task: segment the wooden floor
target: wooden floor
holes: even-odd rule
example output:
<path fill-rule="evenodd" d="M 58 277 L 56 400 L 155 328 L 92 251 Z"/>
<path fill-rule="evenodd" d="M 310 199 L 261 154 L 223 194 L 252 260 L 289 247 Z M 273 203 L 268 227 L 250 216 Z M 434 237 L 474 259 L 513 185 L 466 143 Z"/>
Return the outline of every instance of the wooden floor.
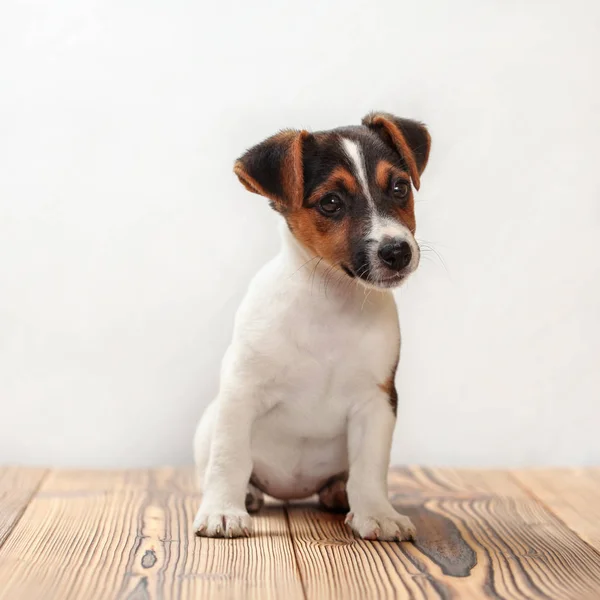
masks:
<path fill-rule="evenodd" d="M 391 471 L 390 480 L 394 504 L 413 519 L 419 531 L 415 543 L 384 543 L 356 540 L 343 523 L 343 517 L 320 512 L 314 504 L 270 505 L 254 519 L 256 534 L 251 539 L 215 540 L 194 537 L 190 526 L 199 500 L 191 470 L 170 469 L 102 472 L 0 468 L 0 600 L 113 600 L 254 598 L 258 599 L 333 598 L 339 599 L 428 598 L 452 599 L 489 598 L 600 599 L 600 470 L 473 471 L 414 468 Z"/>

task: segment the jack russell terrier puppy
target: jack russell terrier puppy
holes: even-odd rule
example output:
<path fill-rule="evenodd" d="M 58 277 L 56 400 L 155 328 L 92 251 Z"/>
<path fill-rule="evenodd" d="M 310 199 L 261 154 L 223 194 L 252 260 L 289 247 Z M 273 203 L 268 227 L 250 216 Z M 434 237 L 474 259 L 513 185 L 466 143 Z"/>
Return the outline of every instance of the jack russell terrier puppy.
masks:
<path fill-rule="evenodd" d="M 260 509 L 264 493 L 282 500 L 305 498 L 317 493 L 325 509 L 348 512 L 346 522 L 361 538 L 387 540 L 412 538 L 415 530 L 409 518 L 397 512 L 388 499 L 387 478 L 398 396 L 394 384 L 400 349 L 400 334 L 396 305 L 391 290 L 403 282 L 419 265 L 420 251 L 414 237 L 415 225 L 413 187 L 418 190 L 430 149 L 430 135 L 423 124 L 383 113 L 373 113 L 364 118 L 361 125 L 320 132 L 285 130 L 248 150 L 235 164 L 235 173 L 248 190 L 266 197 L 283 219 L 281 252 L 257 273 L 236 315 L 233 340 L 223 359 L 219 395 L 207 408 L 197 428 L 194 443 L 195 459 L 203 497 L 193 525 L 197 535 L 216 537 L 250 536 L 252 525 L 248 512 Z"/>

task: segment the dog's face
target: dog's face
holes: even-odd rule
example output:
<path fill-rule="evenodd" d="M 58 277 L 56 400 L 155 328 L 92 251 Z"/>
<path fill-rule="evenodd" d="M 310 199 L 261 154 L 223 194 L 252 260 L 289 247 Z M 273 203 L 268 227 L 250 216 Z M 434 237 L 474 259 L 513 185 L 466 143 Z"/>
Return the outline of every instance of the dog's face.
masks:
<path fill-rule="evenodd" d="M 430 135 L 421 123 L 379 113 L 366 116 L 361 126 L 347 127 L 324 132 L 284 131 L 248 150 L 235 164 L 235 173 L 247 188 L 270 199 L 272 207 L 283 215 L 295 237 L 311 251 L 351 277 L 373 287 L 387 288 L 397 286 L 418 266 L 420 254 L 414 235 L 416 226 L 414 211 L 413 185 L 418 191 L 420 184 L 420 176 L 426 166 L 430 147 Z"/>

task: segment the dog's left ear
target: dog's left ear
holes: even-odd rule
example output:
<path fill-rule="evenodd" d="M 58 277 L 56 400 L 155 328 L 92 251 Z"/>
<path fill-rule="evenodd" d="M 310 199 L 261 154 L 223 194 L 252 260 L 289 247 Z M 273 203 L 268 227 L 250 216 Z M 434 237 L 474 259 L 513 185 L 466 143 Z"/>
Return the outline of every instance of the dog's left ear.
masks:
<path fill-rule="evenodd" d="M 389 146 L 399 154 L 407 164 L 414 186 L 418 190 L 420 186 L 420 176 L 423 172 L 427 164 L 431 143 L 431 137 L 426 127 L 422 123 L 412 120 L 399 118 L 387 113 L 374 112 L 364 117 L 362 123 L 374 132 Z"/>
<path fill-rule="evenodd" d="M 235 163 L 234 171 L 241 182 L 249 191 L 267 197 L 275 210 L 284 213 L 294 206 L 298 207 L 302 205 L 304 190 L 303 163 L 303 146 L 305 141 L 310 135 L 307 131 L 285 130 L 267 139 L 246 151 Z"/>

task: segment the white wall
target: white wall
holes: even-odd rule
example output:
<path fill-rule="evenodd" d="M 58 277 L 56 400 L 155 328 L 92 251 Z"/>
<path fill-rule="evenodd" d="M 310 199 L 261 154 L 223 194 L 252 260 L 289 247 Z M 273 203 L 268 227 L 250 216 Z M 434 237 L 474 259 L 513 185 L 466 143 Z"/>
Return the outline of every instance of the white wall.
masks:
<path fill-rule="evenodd" d="M 0 8 L 0 462 L 127 466 L 190 462 L 194 423 L 217 389 L 217 369 L 230 335 L 234 311 L 253 272 L 277 250 L 276 217 L 261 198 L 248 194 L 231 174 L 232 161 L 247 147 L 284 126 L 318 129 L 353 123 L 374 107 L 425 120 L 435 141 L 417 204 L 419 236 L 441 252 L 447 271 L 433 253 L 399 296 L 404 343 L 399 379 L 401 406 L 393 457 L 395 461 L 471 465 L 600 462 L 600 181 L 598 164 L 600 143 L 600 5 L 597 1 L 531 2 L 357 1 L 300 3 L 297 8 L 264 0 L 233 3 L 118 1 L 6 2 Z"/>

